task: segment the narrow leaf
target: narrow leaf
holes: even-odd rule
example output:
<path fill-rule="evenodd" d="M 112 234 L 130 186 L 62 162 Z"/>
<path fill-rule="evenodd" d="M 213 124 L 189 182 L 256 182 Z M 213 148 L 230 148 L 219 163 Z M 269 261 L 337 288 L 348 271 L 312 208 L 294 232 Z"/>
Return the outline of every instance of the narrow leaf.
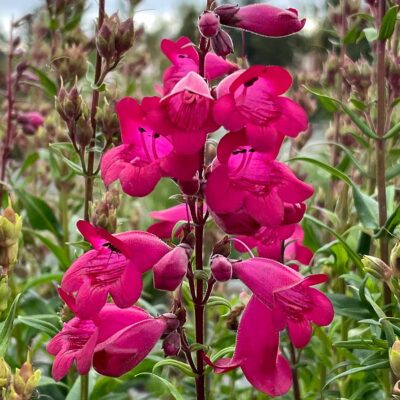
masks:
<path fill-rule="evenodd" d="M 0 357 L 4 357 L 5 354 L 8 348 L 8 344 L 10 340 L 17 307 L 21 294 L 18 294 L 15 298 L 11 306 L 6 319 L 0 326 Z"/>

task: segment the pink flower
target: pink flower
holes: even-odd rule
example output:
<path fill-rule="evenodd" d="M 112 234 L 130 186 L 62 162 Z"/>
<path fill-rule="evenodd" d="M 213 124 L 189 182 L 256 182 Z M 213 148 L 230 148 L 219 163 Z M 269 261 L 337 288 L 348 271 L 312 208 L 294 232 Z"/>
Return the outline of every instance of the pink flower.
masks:
<path fill-rule="evenodd" d="M 75 313 L 82 318 L 90 318 L 96 315 L 107 301 L 107 296 L 111 295 L 117 305 L 122 308 L 129 307 L 139 299 L 142 289 L 142 274 L 152 268 L 154 264 L 170 251 L 169 247 L 156 236 L 146 232 L 132 231 L 111 235 L 106 231 L 100 228 L 96 228 L 84 221 L 79 221 L 77 227 L 83 235 L 92 245 L 94 249 L 85 253 L 76 260 L 66 272 L 61 283 L 62 290 L 68 294 L 75 296 Z"/>
<path fill-rule="evenodd" d="M 301 30 L 305 24 L 305 19 L 299 20 L 297 10 L 290 8 L 286 10 L 265 4 L 256 4 L 240 7 L 236 5 L 225 4 L 218 7 L 214 10 L 217 15 L 219 15 L 221 24 L 241 29 L 264 36 L 277 37 L 286 36 L 292 34 Z"/>
<path fill-rule="evenodd" d="M 304 232 L 300 224 L 291 225 L 283 225 L 278 228 L 274 229 L 263 227 L 253 236 L 238 236 L 239 239 L 251 248 L 257 248 L 258 254 L 261 257 L 270 258 L 279 261 L 281 260 L 282 246 L 282 241 L 286 240 L 284 252 L 284 262 L 296 261 L 307 266 L 313 257 L 313 253 L 310 249 L 303 245 L 304 236 Z M 241 252 L 248 252 L 240 243 L 236 242 L 235 241 L 235 248 Z M 299 268 L 295 265 L 289 265 L 297 269 Z"/>
<path fill-rule="evenodd" d="M 173 146 L 168 139 L 155 131 L 148 123 L 145 111 L 146 107 L 151 107 L 154 102 L 158 103 L 158 98 L 145 98 L 141 107 L 134 99 L 126 97 L 117 103 L 116 109 L 120 123 L 123 144 L 110 150 L 104 155 L 101 165 L 101 175 L 106 187 L 119 178 L 123 189 L 128 195 L 141 197 L 150 194 L 162 177 L 170 177 L 180 180 L 190 180 L 196 173 L 198 166 L 198 162 L 195 156 L 179 155 L 173 151 Z"/>
<path fill-rule="evenodd" d="M 236 342 L 236 348 L 232 359 L 220 359 L 213 365 L 206 357 L 206 362 L 212 365 L 217 373 L 223 373 L 240 366 L 247 380 L 257 389 L 271 396 L 279 396 L 284 394 L 290 389 L 291 383 L 291 371 L 289 363 L 279 352 L 279 332 L 275 325 L 273 314 L 271 310 L 265 307 L 254 295 L 246 307 L 240 322 Z"/>
<path fill-rule="evenodd" d="M 147 231 L 158 236 L 163 239 L 171 239 L 174 227 L 180 221 L 187 221 L 187 220 L 191 221 L 191 213 L 187 209 L 186 204 L 180 204 L 164 210 L 150 212 L 149 215 L 150 217 L 159 221 L 153 224 L 148 227 Z M 175 234 L 179 234 L 180 230 L 179 228 Z"/>
<path fill-rule="evenodd" d="M 232 263 L 233 271 L 233 276 L 241 280 L 265 306 L 273 311 L 274 318 L 276 327 L 281 330 L 287 326 L 290 338 L 294 345 L 299 348 L 306 346 L 311 338 L 312 334 L 311 321 L 320 326 L 326 326 L 332 321 L 334 314 L 332 304 L 325 294 L 311 287 L 327 280 L 327 275 L 317 274 L 304 277 L 296 271 L 271 259 L 257 257 L 248 260 Z"/>
<path fill-rule="evenodd" d="M 83 375 L 88 373 L 91 366 L 94 353 L 98 344 L 103 342 L 122 329 L 143 320 L 153 319 L 148 313 L 138 307 L 134 307 L 126 309 L 120 309 L 114 305 L 108 303 L 99 313 L 94 320 L 87 320 L 76 317 L 64 324 L 62 330 L 47 344 L 47 351 L 51 354 L 56 356 L 52 370 L 52 374 L 55 380 L 61 380 L 67 373 L 75 360 L 78 372 Z"/>
<path fill-rule="evenodd" d="M 207 134 L 215 131 L 219 126 L 213 119 L 212 112 L 215 101 L 211 95 L 209 87 L 203 78 L 196 73 L 191 71 L 180 80 L 176 84 L 167 96 L 163 97 L 157 105 L 156 101 L 148 112 L 148 117 L 149 121 L 156 131 L 170 139 L 176 152 L 180 154 L 192 154 L 197 152 L 204 146 Z"/>
<path fill-rule="evenodd" d="M 198 73 L 199 71 L 199 57 L 193 43 L 186 37 L 181 37 L 175 42 L 168 39 L 163 39 L 161 43 L 161 49 L 171 62 L 173 65 L 166 69 L 163 76 L 164 94 L 165 95 L 169 94 L 178 81 L 188 74 L 187 73 L 192 71 Z M 238 69 L 237 65 L 225 60 L 221 57 L 209 52 L 206 56 L 205 63 L 205 78 L 210 81 L 223 76 L 224 75 L 229 74 Z"/>
<path fill-rule="evenodd" d="M 207 205 L 214 214 L 233 214 L 238 213 L 244 217 L 248 217 L 255 221 L 260 226 L 277 227 L 281 225 L 285 218 L 285 204 L 295 205 L 304 201 L 312 195 L 313 191 L 312 186 L 300 181 L 286 165 L 273 160 L 247 145 L 242 131 L 227 134 L 219 143 L 217 151 L 217 158 L 214 162 L 212 170 L 208 177 L 207 184 L 205 190 Z"/>
<path fill-rule="evenodd" d="M 281 67 L 275 66 L 262 66 L 258 65 L 251 67 L 244 71 L 237 72 L 221 81 L 217 88 L 217 101 L 214 108 L 214 116 L 216 121 L 227 129 L 233 131 L 237 131 L 244 128 L 250 145 L 259 151 L 271 153 L 274 157 L 278 152 L 281 144 L 285 136 L 295 137 L 301 132 L 306 130 L 308 125 L 307 115 L 299 105 L 290 99 L 281 95 L 287 91 L 291 85 L 292 79 L 288 71 Z"/>

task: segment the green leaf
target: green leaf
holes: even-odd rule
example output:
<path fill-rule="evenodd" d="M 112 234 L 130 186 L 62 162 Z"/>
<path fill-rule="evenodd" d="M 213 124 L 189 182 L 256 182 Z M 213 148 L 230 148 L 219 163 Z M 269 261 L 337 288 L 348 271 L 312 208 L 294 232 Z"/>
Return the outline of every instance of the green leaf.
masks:
<path fill-rule="evenodd" d="M 373 27 L 367 27 L 369 28 L 365 28 L 363 31 L 368 42 L 370 43 L 377 40 L 378 38 L 378 34 L 377 30 Z"/>
<path fill-rule="evenodd" d="M 21 323 L 35 329 L 40 332 L 46 333 L 51 337 L 52 337 L 58 333 L 59 331 L 56 326 L 52 324 L 52 323 L 42 319 L 37 318 L 33 315 L 31 316 L 18 316 L 14 323 L 16 324 Z"/>
<path fill-rule="evenodd" d="M 371 316 L 370 312 L 368 310 L 358 298 L 336 293 L 329 293 L 327 295 L 331 301 L 334 307 L 336 315 L 344 316 L 356 320 L 367 318 Z"/>
<path fill-rule="evenodd" d="M 18 197 L 18 199 L 22 204 L 26 211 L 30 224 L 33 229 L 42 230 L 47 230 L 55 234 L 57 238 L 62 239 L 62 229 L 59 223 L 52 210 L 44 200 L 35 196 L 31 195 L 21 188 L 17 188 L 15 191 Z"/>
<path fill-rule="evenodd" d="M 389 8 L 385 14 L 382 20 L 382 23 L 379 32 L 379 38 L 380 40 L 384 40 L 389 39 L 392 35 L 394 31 L 397 20 L 397 14 L 399 10 L 399 6 L 394 6 L 390 8 Z"/>
<path fill-rule="evenodd" d="M 21 177 L 24 172 L 35 163 L 40 158 L 38 153 L 36 152 L 29 154 L 25 159 L 18 173 L 17 178 Z"/>
<path fill-rule="evenodd" d="M 196 374 L 194 373 L 189 365 L 185 363 L 171 358 L 167 358 L 156 363 L 153 368 L 152 372 L 153 372 L 154 375 L 156 369 L 165 366 L 171 366 L 180 370 L 184 375 L 192 377 L 196 377 Z"/>
<path fill-rule="evenodd" d="M 137 374 L 135 377 L 146 375 L 149 375 L 157 379 L 162 383 L 164 384 L 164 385 L 168 390 L 171 395 L 176 400 L 183 400 L 183 398 L 177 390 L 173 384 L 172 384 L 167 380 L 155 374 L 146 372 L 142 372 L 144 373 Z"/>
<path fill-rule="evenodd" d="M 29 67 L 38 78 L 41 85 L 48 95 L 53 98 L 53 97 L 57 95 L 57 87 L 56 83 L 45 74 L 42 70 L 32 66 Z"/>
<path fill-rule="evenodd" d="M 380 369 L 384 369 L 389 367 L 389 362 L 388 360 L 384 360 L 373 364 L 354 368 L 352 368 L 337 375 L 327 381 L 324 387 L 325 388 L 331 383 L 335 381 L 340 378 L 360 372 L 368 371 L 373 370 Z"/>
<path fill-rule="evenodd" d="M 379 138 L 368 125 L 363 118 L 362 118 L 348 106 L 342 103 L 342 107 L 344 111 L 351 119 L 356 126 L 367 136 L 373 139 L 379 139 Z"/>
<path fill-rule="evenodd" d="M 391 128 L 389 129 L 383 137 L 384 139 L 388 139 L 391 138 L 396 135 L 400 132 L 400 122 L 396 124 Z"/>
<path fill-rule="evenodd" d="M 72 161 L 62 153 L 61 149 L 59 148 L 60 143 L 56 143 L 54 144 L 50 144 L 50 150 L 60 158 L 66 164 L 70 167 L 72 171 L 81 176 L 85 175 L 84 174 L 83 171 L 82 166 Z"/>
<path fill-rule="evenodd" d="M 22 293 L 30 289 L 39 285 L 45 284 L 53 282 L 60 282 L 63 276 L 63 273 L 51 273 L 47 274 L 43 274 L 38 276 L 32 277 L 26 282 L 21 291 Z"/>
<path fill-rule="evenodd" d="M 324 107 L 325 107 L 327 111 L 332 112 L 332 113 L 337 111 L 339 107 L 340 103 L 339 101 L 324 93 L 318 89 L 308 87 L 304 85 L 302 86 L 310 93 L 316 96 Z"/>
<path fill-rule="evenodd" d="M 78 376 L 73 385 L 65 400 L 76 400 L 81 398 L 80 395 L 80 386 L 81 378 L 82 377 Z M 89 372 L 89 396 L 93 390 L 94 385 L 97 377 L 96 373 L 92 370 L 90 371 Z"/>
<path fill-rule="evenodd" d="M 4 357 L 5 354 L 8 348 L 9 341 L 11 337 L 13 326 L 14 321 L 17 307 L 21 294 L 18 294 L 15 298 L 11 306 L 6 319 L 0 326 L 0 357 Z"/>
<path fill-rule="evenodd" d="M 345 182 L 351 187 L 353 195 L 354 203 L 360 221 L 365 228 L 370 229 L 376 229 L 378 226 L 377 218 L 378 206 L 375 200 L 361 192 L 357 185 L 345 174 L 337 169 L 321 161 L 316 159 L 305 157 L 296 157 L 287 161 L 304 161 L 315 165 L 331 174 L 333 176 Z"/>
<path fill-rule="evenodd" d="M 374 236 L 375 238 L 379 238 L 385 235 L 390 234 L 388 235 L 393 235 L 393 233 L 396 228 L 400 223 L 400 205 L 398 205 L 396 209 L 393 212 L 388 218 L 384 225 Z"/>
<path fill-rule="evenodd" d="M 230 302 L 226 299 L 222 297 L 218 296 L 210 296 L 209 300 L 207 302 L 206 306 L 210 307 L 221 306 L 226 306 L 230 311 L 232 307 Z"/>
<path fill-rule="evenodd" d="M 307 214 L 304 217 L 304 219 L 309 221 L 313 223 L 318 226 L 323 228 L 329 232 L 333 235 L 341 242 L 347 253 L 359 270 L 364 276 L 363 268 L 363 265 L 361 261 L 361 259 L 355 251 L 351 248 L 340 234 L 339 234 L 333 229 L 317 219 Z"/>

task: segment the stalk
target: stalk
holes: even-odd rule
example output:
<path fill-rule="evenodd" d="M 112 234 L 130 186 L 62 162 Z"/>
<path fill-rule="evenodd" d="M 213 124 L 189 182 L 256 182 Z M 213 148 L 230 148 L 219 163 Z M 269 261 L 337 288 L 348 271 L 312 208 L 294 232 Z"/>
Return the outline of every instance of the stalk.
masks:
<path fill-rule="evenodd" d="M 89 219 L 89 205 L 93 198 L 94 163 L 95 159 L 95 155 L 93 149 L 95 144 L 96 130 L 96 115 L 99 98 L 99 90 L 94 89 L 92 93 L 91 112 L 91 124 L 93 135 L 91 142 L 88 147 L 88 151 L 89 153 L 88 158 L 87 173 L 85 177 L 85 189 L 84 212 L 84 219 L 88 221 Z M 95 74 L 94 83 L 98 84 L 101 76 L 102 68 L 102 57 L 96 49 L 96 55 Z M 105 12 L 105 0 L 99 0 L 98 17 L 97 32 L 103 23 Z"/>
<path fill-rule="evenodd" d="M 385 62 L 386 40 L 377 39 L 376 52 L 377 62 L 376 66 L 377 86 L 377 134 L 380 138 L 375 141 L 376 167 L 376 180 L 378 195 L 379 217 L 379 225 L 383 227 L 387 219 L 386 185 L 385 176 L 385 143 L 383 137 L 385 133 L 386 115 L 385 76 Z M 389 245 L 387 237 L 384 234 L 380 239 L 380 258 L 387 264 L 389 260 Z M 378 16 L 378 23 L 380 28 L 386 9 L 386 1 L 379 1 Z M 384 305 L 389 305 L 391 302 L 391 293 L 387 284 L 383 283 L 383 295 Z M 388 315 L 392 315 L 389 310 Z"/>
<path fill-rule="evenodd" d="M 292 343 L 290 341 L 289 346 L 290 356 L 291 362 L 291 366 L 293 385 L 293 399 L 296 400 L 301 400 L 300 387 L 296 363 L 297 363 L 295 349 Z"/>
<path fill-rule="evenodd" d="M 88 375 L 81 375 L 81 385 L 80 396 L 80 400 L 88 400 L 89 398 L 88 391 L 89 393 L 88 387 L 89 389 L 89 382 Z"/>

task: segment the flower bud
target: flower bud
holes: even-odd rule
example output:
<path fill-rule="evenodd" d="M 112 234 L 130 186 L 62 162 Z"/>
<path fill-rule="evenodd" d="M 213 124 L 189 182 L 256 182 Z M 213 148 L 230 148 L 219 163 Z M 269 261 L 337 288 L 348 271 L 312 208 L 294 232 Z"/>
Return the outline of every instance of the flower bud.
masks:
<path fill-rule="evenodd" d="M 233 43 L 231 38 L 228 33 L 221 29 L 220 29 L 216 36 L 212 37 L 211 40 L 211 44 L 213 49 L 216 54 L 220 56 L 225 58 L 229 54 L 233 53 Z"/>
<path fill-rule="evenodd" d="M 82 110 L 82 104 L 83 100 L 79 93 L 76 83 L 68 93 L 62 83 L 61 87 L 57 96 L 55 100 L 55 106 L 59 114 L 64 121 L 68 122 L 77 120 L 81 114 Z"/>
<path fill-rule="evenodd" d="M 93 203 L 91 208 L 91 212 L 90 219 L 93 225 L 100 227 L 107 230 L 111 233 L 115 233 L 117 226 L 117 209 L 119 205 L 119 194 L 117 189 L 112 189 L 104 194 L 101 200 Z"/>
<path fill-rule="evenodd" d="M 75 137 L 76 143 L 82 147 L 89 145 L 92 139 L 93 135 L 90 119 L 83 116 L 81 116 L 77 122 L 76 125 Z"/>
<path fill-rule="evenodd" d="M 180 285 L 187 272 L 188 261 L 192 250 L 187 244 L 181 244 L 174 248 L 160 259 L 153 267 L 154 285 L 155 288 L 160 290 L 173 291 Z"/>
<path fill-rule="evenodd" d="M 216 254 L 212 259 L 211 262 L 211 271 L 216 281 L 223 282 L 230 280 L 232 277 L 232 265 L 230 261 L 226 258 L 224 256 Z"/>
<path fill-rule="evenodd" d="M 96 37 L 96 46 L 98 51 L 101 56 L 107 60 L 111 60 L 113 58 L 115 51 L 115 32 L 116 28 L 112 25 L 114 25 L 108 17 L 105 17 L 104 21 L 99 30 Z"/>
<path fill-rule="evenodd" d="M 8 280 L 8 275 L 5 274 L 0 276 L 0 317 L 8 308 L 8 302 L 11 296 L 11 288 L 9 287 Z"/>
<path fill-rule="evenodd" d="M 119 131 L 119 124 L 117 116 L 114 109 L 114 104 L 110 105 L 106 99 L 105 99 L 103 107 L 97 107 L 96 119 L 98 124 L 101 129 L 107 140 L 111 140 Z"/>
<path fill-rule="evenodd" d="M 396 339 L 392 346 L 389 350 L 389 360 L 391 368 L 394 374 L 398 377 L 400 377 L 400 340 L 396 338 Z"/>
<path fill-rule="evenodd" d="M 215 244 L 213 250 L 212 254 L 215 255 L 221 255 L 227 257 L 230 255 L 231 249 L 231 244 L 228 236 L 224 236 L 220 241 Z"/>
<path fill-rule="evenodd" d="M 0 356 L 0 389 L 6 388 L 9 384 L 12 376 L 10 367 L 9 366 L 2 356 L 1 358 Z"/>
<path fill-rule="evenodd" d="M 199 18 L 198 23 L 198 28 L 202 36 L 206 37 L 207 38 L 211 38 L 215 36 L 219 32 L 220 28 L 219 16 L 215 13 L 211 11 L 204 11 Z"/>
<path fill-rule="evenodd" d="M 391 252 L 390 259 L 390 266 L 392 270 L 394 276 L 398 278 L 400 277 L 400 241 L 396 243 Z"/>
<path fill-rule="evenodd" d="M 16 121 L 24 127 L 27 126 L 31 127 L 35 131 L 43 124 L 44 120 L 44 118 L 42 114 L 38 112 L 33 111 L 29 112 L 24 112 L 19 114 Z"/>
<path fill-rule="evenodd" d="M 174 313 L 166 313 L 162 315 L 161 314 L 161 318 L 166 322 L 166 327 L 164 333 L 165 334 L 167 335 L 174 331 L 181 325 L 180 320 Z"/>
<path fill-rule="evenodd" d="M 175 331 L 171 333 L 164 339 L 162 346 L 165 356 L 175 356 L 179 353 L 181 346 L 181 341 L 179 333 Z"/>
<path fill-rule="evenodd" d="M 129 50 L 132 47 L 134 38 L 134 27 L 132 18 L 128 18 L 119 25 L 115 40 L 115 45 L 116 51 L 120 54 L 122 54 Z"/>
<path fill-rule="evenodd" d="M 7 207 L 3 212 L 3 213 L 0 217 L 0 247 L 8 247 L 13 245 L 18 242 L 22 227 L 22 217 L 15 213 L 11 207 Z"/>
<path fill-rule="evenodd" d="M 362 259 L 363 264 L 365 272 L 369 273 L 378 279 L 382 281 L 388 281 L 392 277 L 393 273 L 390 267 L 380 259 L 376 257 L 370 256 L 365 255 Z"/>
<path fill-rule="evenodd" d="M 11 399 L 19 400 L 30 399 L 34 391 L 39 383 L 41 376 L 41 371 L 39 370 L 34 371 L 32 364 L 31 365 L 29 354 L 28 356 L 28 360 L 21 366 L 21 370 L 17 368 L 15 373 L 13 379 L 11 387 Z"/>

